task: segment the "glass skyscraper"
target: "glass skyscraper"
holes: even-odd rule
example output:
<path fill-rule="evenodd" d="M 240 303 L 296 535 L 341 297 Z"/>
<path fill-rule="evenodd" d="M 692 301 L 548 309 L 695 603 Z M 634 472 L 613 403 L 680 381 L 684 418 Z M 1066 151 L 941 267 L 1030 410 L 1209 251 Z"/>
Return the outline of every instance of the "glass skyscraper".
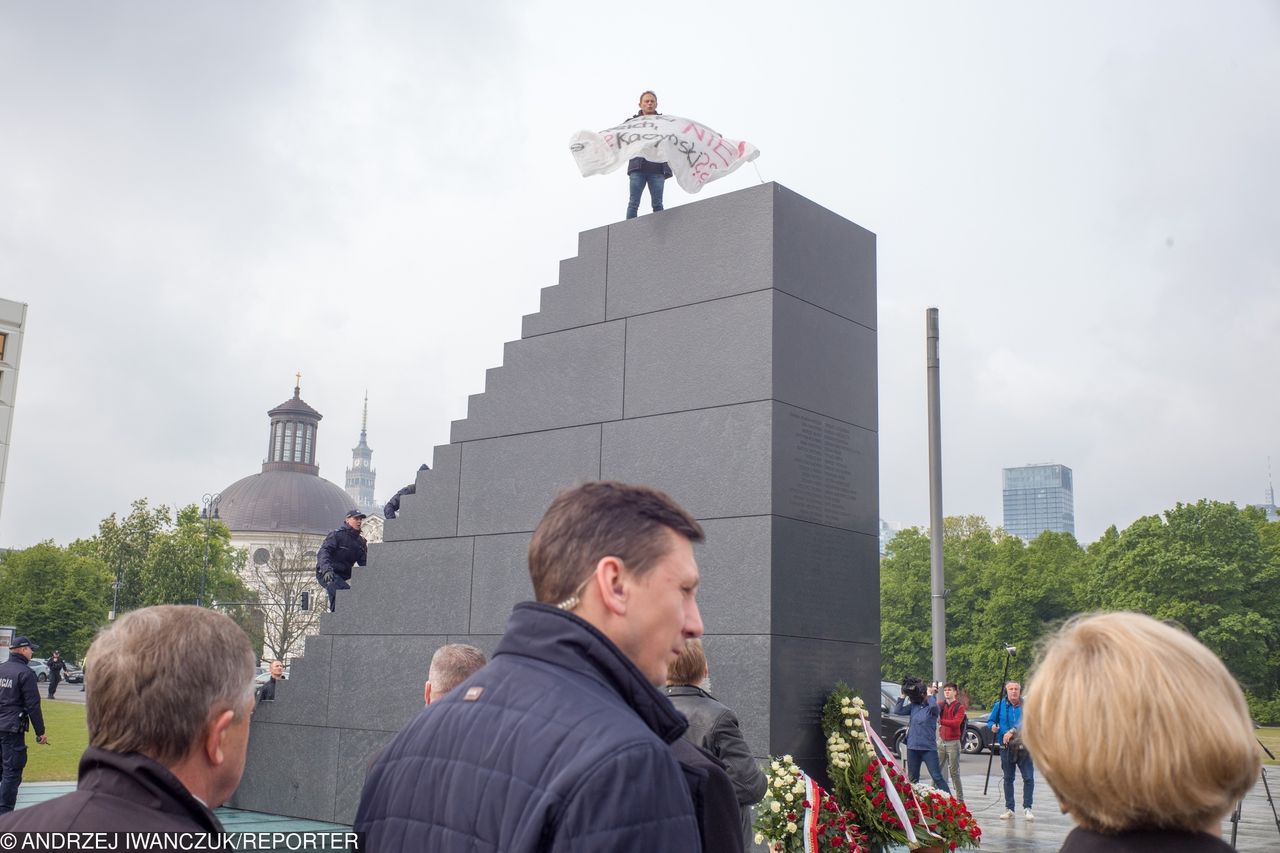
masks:
<path fill-rule="evenodd" d="M 1068 466 L 1056 464 L 1042 464 L 1003 469 L 1003 527 L 1008 532 L 1030 542 L 1045 530 L 1075 534 L 1072 471 Z"/>

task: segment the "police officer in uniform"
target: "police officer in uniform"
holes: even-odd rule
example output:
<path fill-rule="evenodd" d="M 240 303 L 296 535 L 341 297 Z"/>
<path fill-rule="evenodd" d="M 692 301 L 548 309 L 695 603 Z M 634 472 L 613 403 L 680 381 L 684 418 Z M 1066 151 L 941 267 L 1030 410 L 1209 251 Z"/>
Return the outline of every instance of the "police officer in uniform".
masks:
<path fill-rule="evenodd" d="M 25 732 L 29 724 L 35 727 L 38 743 L 47 745 L 36 676 L 28 664 L 35 648 L 27 637 L 17 637 L 10 645 L 9 659 L 0 666 L 0 764 L 2 771 L 0 778 L 0 815 L 13 811 L 27 758 Z"/>
<path fill-rule="evenodd" d="M 365 566 L 367 559 L 367 542 L 360 534 L 365 514 L 356 509 L 348 512 L 342 526 L 328 534 L 319 550 L 316 571 L 318 581 L 327 590 L 330 613 L 336 609 L 335 592 L 339 589 L 348 589 L 352 571 L 355 565 Z"/>

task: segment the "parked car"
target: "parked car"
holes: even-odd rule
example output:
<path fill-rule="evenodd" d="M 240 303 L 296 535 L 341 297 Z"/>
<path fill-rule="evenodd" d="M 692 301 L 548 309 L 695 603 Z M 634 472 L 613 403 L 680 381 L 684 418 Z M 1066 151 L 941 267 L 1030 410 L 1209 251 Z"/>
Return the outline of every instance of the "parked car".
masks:
<path fill-rule="evenodd" d="M 69 663 L 64 671 L 64 678 L 67 683 L 82 683 L 84 680 L 84 674 L 82 669 Z"/>
<path fill-rule="evenodd" d="M 49 677 L 49 668 L 43 660 L 33 658 L 27 663 L 36 674 L 37 682 L 47 682 Z"/>
<path fill-rule="evenodd" d="M 976 717 L 971 717 L 967 722 L 962 741 L 962 751 L 966 754 L 978 754 L 985 750 L 992 750 L 995 738 L 989 727 L 989 712 Z"/>

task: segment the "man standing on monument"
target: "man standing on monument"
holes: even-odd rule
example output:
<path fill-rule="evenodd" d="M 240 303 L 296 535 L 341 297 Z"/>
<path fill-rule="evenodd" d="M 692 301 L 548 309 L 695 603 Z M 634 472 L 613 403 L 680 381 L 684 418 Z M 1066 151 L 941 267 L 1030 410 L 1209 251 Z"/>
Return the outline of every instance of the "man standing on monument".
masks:
<path fill-rule="evenodd" d="M 653 212 L 663 211 L 663 200 L 664 182 L 673 175 L 671 168 L 666 162 L 653 162 L 640 157 L 635 157 L 628 162 L 628 171 L 630 194 L 625 219 L 636 219 L 644 188 L 648 186 Z M 639 110 L 631 119 L 658 114 L 656 93 L 646 90 L 640 97 Z"/>
<path fill-rule="evenodd" d="M 350 589 L 349 583 L 354 565 L 365 566 L 367 559 L 367 542 L 360 534 L 365 514 L 356 509 L 348 511 L 343 525 L 328 534 L 317 554 L 316 578 L 328 593 L 329 611 L 334 612 L 336 605 L 336 589 Z"/>
<path fill-rule="evenodd" d="M 0 666 L 0 780 L 0 815 L 13 811 L 27 758 L 25 733 L 29 725 L 35 729 L 38 743 L 48 745 L 35 675 L 28 664 L 35 648 L 27 637 L 19 636 L 9 644 L 9 659 Z"/>
<path fill-rule="evenodd" d="M 490 663 L 422 713 L 393 739 L 368 775 L 355 824 L 370 848 L 382 851 L 472 851 L 610 850 L 619 853 L 699 850 L 699 835 L 689 791 L 669 745 L 682 736 L 686 722 L 658 688 L 689 639 L 702 635 L 702 623 L 696 601 L 699 575 L 691 544 L 703 539 L 702 527 L 669 497 L 652 489 L 612 482 L 589 482 L 559 494 L 533 533 L 528 562 L 536 601 L 517 604 Z"/>

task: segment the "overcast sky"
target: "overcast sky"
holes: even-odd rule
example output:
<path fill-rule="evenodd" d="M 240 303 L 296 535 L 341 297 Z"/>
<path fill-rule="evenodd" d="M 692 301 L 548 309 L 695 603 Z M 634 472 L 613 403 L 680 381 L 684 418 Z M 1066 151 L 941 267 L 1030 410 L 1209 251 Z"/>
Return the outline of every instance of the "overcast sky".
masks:
<path fill-rule="evenodd" d="M 1280 350 L 1280 2 L 901 3 L 869 2 L 656 6 L 523 2 L 2 3 L 0 13 L 0 296 L 30 303 L 0 531 L 3 547 L 93 535 L 101 518 L 139 498 L 184 505 L 259 469 L 267 442 L 266 410 L 289 397 L 299 369 L 304 399 L 324 414 L 318 439 L 321 475 L 342 485 L 367 388 L 379 500 L 410 480 L 495 366 L 584 230 L 623 218 L 626 176 L 579 177 L 566 145 L 573 131 L 609 127 L 632 113 L 641 89 L 656 89 L 661 108 L 760 147 L 759 172 L 878 234 L 881 515 L 895 526 L 927 523 L 924 309 L 941 308 L 945 511 L 1001 518 L 1000 468 L 1048 460 L 1073 467 L 1078 538 L 1202 497 L 1246 503 L 1263 500 L 1269 455 L 1280 470 Z M 760 180 L 750 165 L 703 191 L 704 197 L 745 188 Z M 667 207 L 695 201 L 669 183 Z"/>

